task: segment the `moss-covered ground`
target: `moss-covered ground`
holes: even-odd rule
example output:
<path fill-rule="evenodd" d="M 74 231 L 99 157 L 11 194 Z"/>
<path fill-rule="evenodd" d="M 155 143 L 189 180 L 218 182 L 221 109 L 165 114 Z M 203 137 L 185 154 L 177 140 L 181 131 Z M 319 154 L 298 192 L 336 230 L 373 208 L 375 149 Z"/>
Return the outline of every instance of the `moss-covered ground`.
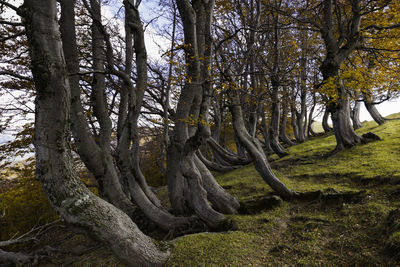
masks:
<path fill-rule="evenodd" d="M 383 140 L 360 145 L 329 157 L 324 156 L 335 148 L 335 140 L 333 134 L 312 138 L 304 143 L 289 147 L 290 155 L 281 159 L 272 156 L 272 165 L 275 172 L 286 185 L 299 192 L 306 192 L 318 190 L 329 192 L 350 192 L 366 190 L 361 200 L 352 202 L 336 201 L 330 203 L 316 200 L 306 201 L 283 202 L 279 207 L 249 215 L 234 215 L 230 216 L 238 225 L 238 230 L 225 233 L 196 234 L 178 239 L 175 243 L 175 249 L 168 263 L 169 266 L 352 266 L 395 266 L 400 264 L 400 226 L 394 229 L 387 227 L 387 217 L 391 210 L 400 209 L 400 120 L 392 120 L 379 127 L 375 122 L 364 123 L 364 127 L 356 131 L 360 134 L 372 132 L 380 136 Z M 217 177 L 218 181 L 242 202 L 272 194 L 271 189 L 264 183 L 253 166 L 249 166 Z M 400 118 L 399 113 L 389 118 Z"/>
<path fill-rule="evenodd" d="M 236 229 L 228 232 L 191 234 L 171 241 L 172 253 L 167 266 L 400 266 L 400 120 L 392 120 L 380 126 L 372 122 L 364 123 L 364 127 L 358 130 L 359 134 L 374 132 L 384 140 L 360 145 L 329 157 L 324 156 L 335 148 L 335 140 L 333 135 L 314 137 L 307 141 L 289 148 L 290 155 L 281 159 L 271 156 L 272 166 L 278 176 L 288 187 L 299 192 L 309 192 L 319 190 L 327 194 L 363 191 L 361 198 L 347 200 L 325 201 L 321 199 L 299 200 L 288 202 L 283 201 L 273 207 L 253 211 L 249 214 L 228 215 L 237 224 Z M 49 245 L 62 251 L 43 261 L 43 266 L 121 266 L 106 248 L 92 244 L 83 235 L 76 235 L 61 225 L 45 233 L 43 239 L 28 248 L 33 249 Z M 273 192 L 263 181 L 251 164 L 240 169 L 221 175 L 216 175 L 219 183 L 243 203 L 248 201 L 272 196 Z M 164 191 L 160 190 L 160 196 L 167 197 Z M 389 117 L 400 118 L 400 113 Z"/>

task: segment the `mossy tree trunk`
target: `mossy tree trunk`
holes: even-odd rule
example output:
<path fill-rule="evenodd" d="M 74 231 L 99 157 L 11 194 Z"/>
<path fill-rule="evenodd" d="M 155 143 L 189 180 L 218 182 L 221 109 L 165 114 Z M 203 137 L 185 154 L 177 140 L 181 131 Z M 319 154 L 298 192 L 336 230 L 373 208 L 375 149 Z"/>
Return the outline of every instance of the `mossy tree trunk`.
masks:
<path fill-rule="evenodd" d="M 225 219 L 222 213 L 235 213 L 240 203 L 221 188 L 217 186 L 212 175 L 195 154 L 201 144 L 204 144 L 211 134 L 207 125 L 210 103 L 209 98 L 211 94 L 210 67 L 211 55 L 211 21 L 213 13 L 214 1 L 196 0 L 191 2 L 187 0 L 176 0 L 177 6 L 182 19 L 185 45 L 186 73 L 186 81 L 180 95 L 175 115 L 175 124 L 173 137 L 168 148 L 167 163 L 168 186 L 171 204 L 175 212 L 179 214 L 187 214 L 193 211 L 212 228 L 218 228 Z M 211 201 L 218 211 L 213 208 L 208 201 Z"/>

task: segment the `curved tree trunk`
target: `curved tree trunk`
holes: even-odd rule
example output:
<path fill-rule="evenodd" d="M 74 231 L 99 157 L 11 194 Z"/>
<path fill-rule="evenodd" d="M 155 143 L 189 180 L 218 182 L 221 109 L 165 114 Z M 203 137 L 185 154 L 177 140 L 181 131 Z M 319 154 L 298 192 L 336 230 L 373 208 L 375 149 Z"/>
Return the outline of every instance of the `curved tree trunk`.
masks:
<path fill-rule="evenodd" d="M 323 83 L 333 79 L 336 89 L 335 96 L 330 98 L 327 107 L 331 115 L 333 126 L 333 130 L 337 144 L 335 151 L 343 150 L 345 148 L 351 147 L 362 141 L 362 137 L 355 133 L 350 120 L 350 114 L 349 97 L 345 87 L 340 79 L 339 74 L 340 67 L 342 63 L 355 49 L 361 42 L 360 26 L 362 14 L 361 9 L 361 1 L 352 1 L 351 6 L 351 10 L 349 20 L 351 23 L 349 27 L 345 28 L 339 38 L 346 37 L 347 43 L 341 47 L 341 41 L 337 40 L 334 25 L 334 11 L 336 7 L 332 1 L 323 1 L 322 4 L 323 13 L 322 26 L 320 29 L 322 38 L 323 38 L 326 50 L 326 56 L 320 68 L 323 78 Z"/>
<path fill-rule="evenodd" d="M 144 32 L 137 5 L 133 7 L 131 3 L 125 2 L 126 21 L 126 32 L 127 44 L 132 44 L 133 37 L 133 46 L 127 48 L 127 58 L 132 60 L 133 49 L 136 57 L 136 70 L 137 74 L 136 83 L 136 87 L 134 88 L 130 79 L 124 83 L 128 88 L 129 95 L 128 104 L 128 113 L 118 142 L 117 151 L 117 163 L 122 175 L 128 181 L 130 192 L 135 201 L 141 208 L 145 215 L 153 221 L 160 227 L 166 230 L 183 228 L 190 223 L 190 218 L 183 218 L 175 217 L 162 207 L 161 203 L 148 186 L 139 166 L 139 139 L 137 125 L 144 94 L 147 87 L 147 54 L 144 39 Z M 125 71 L 126 77 L 130 77 L 132 70 L 130 65 Z"/>
<path fill-rule="evenodd" d="M 328 109 L 329 108 L 326 108 L 323 116 L 322 125 L 323 128 L 325 133 L 331 132 L 332 130 L 332 129 L 329 125 L 328 121 L 330 113 Z"/>
<path fill-rule="evenodd" d="M 287 123 L 288 109 L 288 105 L 287 103 L 283 105 L 282 110 L 282 118 L 280 126 L 279 136 L 282 141 L 283 142 L 291 146 L 295 144 L 295 143 L 291 141 L 286 132 Z"/>
<path fill-rule="evenodd" d="M 314 91 L 313 96 L 313 105 L 311 109 L 310 109 L 308 121 L 307 132 L 307 136 L 312 136 L 316 135 L 312 128 L 312 123 L 314 122 L 313 118 L 313 114 L 316 106 L 316 96 Z"/>
<path fill-rule="evenodd" d="M 232 171 L 242 166 L 232 165 L 228 166 L 217 163 L 209 160 L 203 156 L 200 150 L 198 150 L 196 154 L 197 156 L 203 163 L 207 168 L 213 171 L 222 172 L 222 173 Z"/>
<path fill-rule="evenodd" d="M 69 73 L 76 74 L 69 76 L 69 82 L 71 90 L 71 117 L 72 121 L 71 126 L 78 152 L 81 158 L 88 169 L 94 175 L 100 186 L 99 190 L 102 197 L 131 216 L 135 213 L 136 208 L 126 196 L 119 182 L 118 175 L 111 156 L 109 148 L 106 147 L 103 139 L 103 147 L 96 144 L 91 134 L 80 99 L 79 75 L 75 75 L 79 72 L 79 62 L 77 52 L 77 48 L 75 28 L 75 22 L 74 5 L 73 1 L 61 1 L 61 13 L 60 24 L 61 36 L 63 44 L 63 50 L 66 60 L 66 66 Z"/>
<path fill-rule="evenodd" d="M 232 114 L 232 117 L 234 129 L 240 141 L 246 149 L 253 159 L 255 168 L 259 173 L 265 182 L 270 185 L 273 190 L 280 196 L 285 199 L 290 199 L 294 197 L 296 193 L 285 186 L 275 175 L 272 171 L 265 155 L 260 144 L 257 139 L 251 137 L 246 129 L 244 124 L 240 102 L 239 98 L 237 94 L 239 92 L 233 90 L 229 90 L 229 96 L 231 101 L 230 110 Z"/>
<path fill-rule="evenodd" d="M 71 155 L 69 139 L 70 90 L 57 20 L 56 0 L 26 0 L 19 12 L 23 19 L 26 30 L 32 64 L 32 71 L 37 92 L 36 104 L 35 137 L 36 159 L 36 175 L 41 182 L 50 201 L 66 221 L 88 231 L 90 235 L 106 243 L 123 262 L 130 266 L 162 266 L 168 258 L 168 253 L 162 252 L 157 248 L 150 238 L 144 235 L 136 226 L 127 215 L 107 202 L 93 195 L 78 178 Z"/>
<path fill-rule="evenodd" d="M 371 101 L 367 95 L 367 94 L 364 93 L 363 96 L 363 100 L 366 108 L 371 116 L 374 120 L 374 121 L 380 125 L 384 124 L 386 121 L 386 120 L 379 112 L 376 108 L 376 105 Z"/>
<path fill-rule="evenodd" d="M 314 104 L 310 111 L 309 116 L 307 130 L 307 135 L 309 136 L 313 136 L 317 134 L 313 131 L 312 127 L 312 123 L 314 122 L 313 118 L 314 108 L 315 110 L 315 106 Z"/>
<path fill-rule="evenodd" d="M 355 130 L 361 128 L 362 126 L 362 124 L 360 120 L 360 102 L 356 100 L 353 109 L 351 111 L 351 118 L 353 125 L 353 127 Z"/>
<path fill-rule="evenodd" d="M 212 138 L 208 138 L 207 142 L 213 150 L 222 160 L 226 162 L 230 165 L 245 165 L 250 163 L 252 159 L 247 158 L 243 158 L 236 155 L 232 152 L 224 148 Z"/>
<path fill-rule="evenodd" d="M 299 133 L 299 129 L 297 124 L 296 115 L 297 111 L 294 105 L 291 108 L 291 123 L 293 131 L 294 136 L 297 142 L 299 142 L 300 138 Z"/>
<path fill-rule="evenodd" d="M 271 146 L 274 151 L 279 157 L 283 157 L 287 155 L 289 155 L 288 154 L 284 148 L 280 145 L 279 140 L 280 108 L 280 104 L 279 100 L 277 96 L 278 92 L 276 90 L 276 97 L 273 97 L 272 106 L 272 111 L 270 124 L 269 129 L 269 138 Z"/>
<path fill-rule="evenodd" d="M 336 150 L 342 150 L 353 146 L 358 143 L 362 142 L 362 137 L 361 137 L 355 133 L 353 128 L 351 124 L 350 115 L 350 109 L 349 100 L 347 96 L 342 99 L 337 100 L 337 103 L 330 105 L 330 110 L 332 115 L 331 117 L 333 125 L 333 131 L 335 135 L 337 143 Z"/>
<path fill-rule="evenodd" d="M 341 81 L 337 78 L 339 69 L 339 65 L 335 63 L 334 59 L 326 58 L 321 67 L 321 71 L 323 75 L 325 81 L 331 78 L 335 79 L 338 94 L 336 98 L 331 101 L 327 106 L 327 110 L 331 113 L 331 118 L 333 125 L 333 130 L 337 143 L 335 151 L 339 151 L 353 146 L 362 141 L 362 137 L 355 133 L 351 123 L 350 114 L 350 104 L 348 94 Z"/>
<path fill-rule="evenodd" d="M 216 182 L 208 171 L 204 171 L 205 165 L 194 155 L 198 148 L 212 135 L 207 125 L 210 103 L 209 98 L 211 94 L 210 68 L 211 52 L 211 21 L 214 4 L 213 0 L 204 0 L 200 1 L 176 0 L 177 6 L 182 19 L 186 47 L 185 51 L 186 63 L 186 77 L 191 77 L 186 82 L 181 92 L 175 115 L 174 135 L 168 148 L 167 161 L 168 186 L 171 204 L 175 212 L 179 214 L 189 213 L 193 210 L 210 228 L 218 228 L 225 222 L 225 217 L 210 206 L 208 196 L 215 202 L 220 196 L 216 196 L 215 186 Z M 189 126 L 190 118 L 200 122 Z M 199 57 L 205 59 L 200 62 Z M 224 205 L 231 205 L 226 203 L 217 206 Z M 205 125 L 200 121 L 205 120 Z"/>
<path fill-rule="evenodd" d="M 112 203 L 132 216 L 136 209 L 132 202 L 127 198 L 122 189 L 112 155 L 110 140 L 111 134 L 111 124 L 106 105 L 104 95 L 105 90 L 104 77 L 95 76 L 94 80 L 92 101 L 95 107 L 95 114 L 99 121 L 100 127 L 100 141 L 98 146 L 90 135 L 80 100 L 79 79 L 69 78 L 73 94 L 72 105 L 72 115 L 74 122 L 72 126 L 75 135 L 79 153 L 86 166 L 95 176 L 99 182 L 101 191 L 106 199 L 110 199 Z M 129 123 L 133 130 L 131 134 L 134 152 L 130 154 L 127 143 L 129 139 L 127 132 L 127 116 L 123 116 L 124 124 L 119 133 L 120 137 L 118 147 L 123 143 L 125 153 L 118 162 L 122 176 L 129 185 L 130 193 L 144 214 L 161 228 L 166 230 L 182 228 L 189 223 L 190 218 L 176 218 L 163 208 L 157 198 L 148 187 L 138 164 L 138 160 L 134 161 L 131 157 L 138 158 L 138 138 L 136 131 L 137 117 L 132 119 L 131 113 L 136 111 L 130 106 Z M 63 46 L 68 64 L 68 70 L 77 73 L 79 69 L 78 65 L 73 9 L 73 1 L 63 1 L 61 23 L 64 42 Z M 103 35 L 102 29 L 95 25 L 101 16 L 99 2 L 92 0 L 89 8 L 94 21 L 92 26 L 93 36 L 94 64 L 96 72 L 104 73 Z M 127 41 L 127 69 L 131 68 L 132 57 L 130 54 L 132 42 Z M 140 45 L 144 46 L 138 39 L 135 44 L 137 48 L 137 52 L 141 58 L 137 60 L 138 64 L 146 61 L 146 56 L 140 56 L 141 49 Z M 141 98 L 137 94 L 138 106 L 136 113 L 140 112 Z M 138 75 L 147 70 L 142 68 L 138 71 Z M 135 19 L 132 14 L 129 19 Z M 127 38 L 132 37 L 128 32 Z M 124 84 L 130 84 L 129 80 Z M 119 149 L 117 154 L 122 153 Z M 127 93 L 130 88 L 126 88 Z M 137 35 L 139 39 L 141 35 Z"/>
<path fill-rule="evenodd" d="M 209 200 L 218 211 L 227 214 L 233 214 L 237 213 L 237 210 L 240 206 L 239 201 L 234 197 L 228 193 L 216 182 L 214 177 L 200 159 L 194 154 L 194 160 L 195 164 L 199 171 L 202 177 L 203 185 L 204 188 L 207 192 L 207 197 Z"/>
<path fill-rule="evenodd" d="M 265 110 L 262 115 L 262 119 L 263 135 L 265 145 L 266 153 L 267 155 L 275 153 L 271 146 L 270 141 L 268 128 L 267 123 L 265 117 Z"/>

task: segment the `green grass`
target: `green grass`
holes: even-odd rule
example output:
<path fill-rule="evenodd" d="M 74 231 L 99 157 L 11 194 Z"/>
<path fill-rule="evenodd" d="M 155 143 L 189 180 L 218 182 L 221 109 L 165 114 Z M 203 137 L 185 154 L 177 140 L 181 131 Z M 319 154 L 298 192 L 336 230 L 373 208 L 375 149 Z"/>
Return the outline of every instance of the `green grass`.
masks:
<path fill-rule="evenodd" d="M 281 159 L 274 156 L 272 166 L 276 174 L 288 187 L 299 192 L 322 191 L 336 190 L 340 192 L 365 191 L 365 196 L 361 202 L 325 202 L 316 200 L 285 202 L 275 208 L 248 215 L 239 214 L 226 216 L 235 222 L 238 228 L 234 231 L 215 233 L 201 233 L 184 236 L 171 241 L 172 254 L 166 266 L 396 266 L 400 265 L 400 210 L 400 194 L 400 120 L 392 120 L 379 127 L 373 122 L 364 123 L 364 127 L 356 132 L 360 134 L 371 131 L 380 136 L 384 140 L 356 146 L 327 158 L 322 156 L 336 148 L 333 135 L 316 137 L 303 143 L 289 148 L 290 155 Z M 261 178 L 252 164 L 239 169 L 216 177 L 219 183 L 242 202 L 273 194 L 272 190 Z M 25 209 L 37 211 L 37 216 L 46 213 L 37 208 L 31 209 L 32 197 L 42 203 L 47 203 L 43 200 L 37 199 L 40 194 L 30 188 L 40 189 L 40 185 L 25 188 L 25 184 L 11 186 L 10 190 L 0 191 L 0 211 L 5 208 L 8 216 L 12 210 L 16 219 L 23 217 L 20 212 L 26 213 L 28 218 L 34 218 Z M 80 255 L 59 253 L 48 259 L 50 266 L 70 264 L 72 266 L 122 266 L 107 247 L 95 247 Z M 65 251 L 84 251 L 94 245 L 84 236 L 73 233 L 61 226 L 42 236 L 34 248 L 41 248 L 47 245 Z M 3 218 L 0 225 L 4 229 L 11 230 L 22 222 L 14 221 L 6 225 Z M 163 200 L 167 200 L 168 196 L 166 188 L 158 190 L 159 197 Z M 391 118 L 400 118 L 400 114 L 394 114 Z M 391 220 L 387 220 L 389 214 L 394 214 Z"/>
<path fill-rule="evenodd" d="M 272 165 L 277 176 L 289 187 L 300 192 L 334 189 L 340 192 L 366 190 L 366 196 L 361 203 L 327 203 L 316 201 L 285 202 L 277 208 L 251 215 L 229 215 L 238 225 L 238 231 L 222 233 L 202 233 L 179 238 L 174 244 L 174 249 L 167 266 L 278 266 L 282 265 L 295 266 L 341 266 L 356 265 L 360 266 L 383 265 L 387 266 L 399 264 L 399 258 L 385 250 L 386 244 L 398 245 L 399 232 L 389 233 L 385 231 L 385 221 L 390 211 L 400 207 L 400 189 L 400 120 L 394 120 L 378 127 L 374 122 L 364 123 L 364 127 L 356 132 L 362 134 L 370 131 L 380 136 L 384 140 L 356 146 L 327 158 L 321 157 L 335 148 L 335 140 L 333 135 L 317 137 L 298 145 L 289 148 L 290 155 L 284 158 L 275 160 Z M 253 166 L 249 166 L 218 176 L 217 180 L 241 201 L 272 194 L 272 190 L 264 183 Z M 395 114 L 390 118 L 399 118 L 400 114 Z"/>

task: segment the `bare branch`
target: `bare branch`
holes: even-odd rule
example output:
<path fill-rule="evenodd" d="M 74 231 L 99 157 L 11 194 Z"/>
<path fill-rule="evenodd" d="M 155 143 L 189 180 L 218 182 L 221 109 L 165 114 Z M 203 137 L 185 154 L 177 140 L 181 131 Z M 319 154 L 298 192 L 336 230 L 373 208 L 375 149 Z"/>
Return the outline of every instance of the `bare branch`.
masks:
<path fill-rule="evenodd" d="M 0 24 L 3 25 L 18 26 L 22 26 L 24 25 L 20 22 L 3 21 L 0 21 Z"/>
<path fill-rule="evenodd" d="M 0 75 L 5 75 L 10 76 L 14 78 L 20 79 L 28 81 L 33 82 L 33 78 L 26 76 L 21 75 L 10 71 L 4 70 L 5 71 L 0 71 Z"/>
<path fill-rule="evenodd" d="M 18 11 L 18 7 L 15 6 L 5 1 L 1 0 L 0 0 L 0 4 L 3 5 L 4 5 L 12 9 L 17 12 Z"/>
<path fill-rule="evenodd" d="M 16 38 L 25 34 L 25 31 L 23 31 L 18 33 L 17 33 L 13 35 L 7 36 L 0 39 L 0 42 L 4 42 L 8 40 Z"/>

